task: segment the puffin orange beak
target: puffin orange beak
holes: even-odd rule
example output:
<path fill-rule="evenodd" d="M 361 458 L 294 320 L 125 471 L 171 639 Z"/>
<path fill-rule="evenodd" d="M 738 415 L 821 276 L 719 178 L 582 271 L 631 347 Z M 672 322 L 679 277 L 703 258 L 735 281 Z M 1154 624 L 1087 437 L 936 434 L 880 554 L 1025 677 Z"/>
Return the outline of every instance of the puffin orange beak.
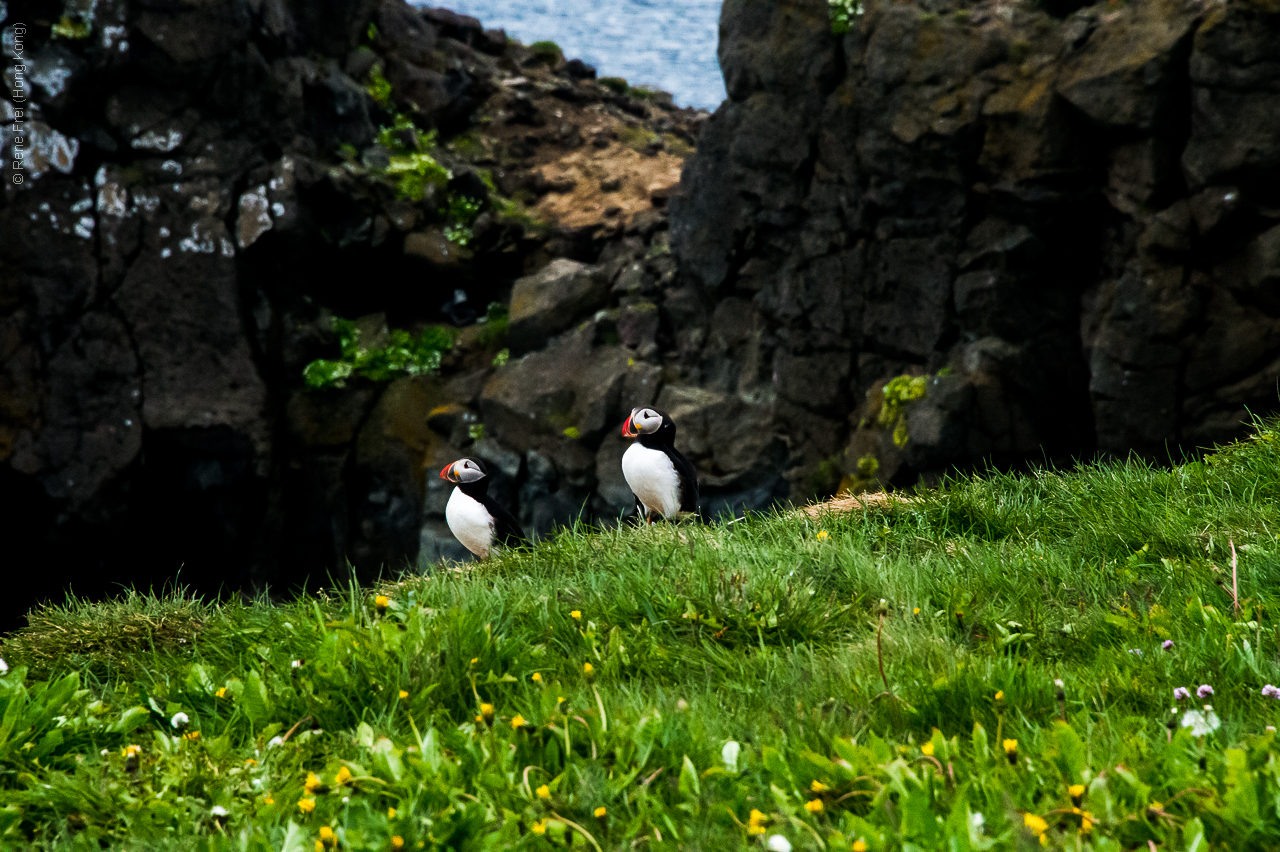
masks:
<path fill-rule="evenodd" d="M 440 478 L 452 481 L 456 481 L 453 475 L 453 468 L 456 462 L 448 465 L 440 471 Z"/>
<path fill-rule="evenodd" d="M 638 436 L 638 431 L 633 431 L 632 427 L 633 427 L 632 417 L 629 416 L 624 423 L 622 429 L 622 433 L 623 437 L 632 438 Z"/>

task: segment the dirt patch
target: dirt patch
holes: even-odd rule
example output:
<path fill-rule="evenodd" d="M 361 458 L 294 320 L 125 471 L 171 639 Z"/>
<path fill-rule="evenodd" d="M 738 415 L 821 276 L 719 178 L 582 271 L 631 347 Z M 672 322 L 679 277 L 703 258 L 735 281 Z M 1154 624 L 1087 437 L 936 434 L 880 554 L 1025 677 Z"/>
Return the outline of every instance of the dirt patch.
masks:
<path fill-rule="evenodd" d="M 655 199 L 664 199 L 679 181 L 684 159 L 668 152 L 642 153 L 624 144 L 612 142 L 603 148 L 591 147 L 574 151 L 540 167 L 538 172 L 547 186 L 566 187 L 568 191 L 549 191 L 535 207 L 535 212 L 543 218 L 566 227 L 577 228 L 608 221 L 626 224 L 638 213 L 652 207 Z"/>
<path fill-rule="evenodd" d="M 868 509 L 890 507 L 896 504 L 905 504 L 911 502 L 911 498 L 903 497 L 881 491 L 837 497 L 830 500 L 805 506 L 801 510 L 810 517 L 816 519 L 825 514 L 844 512 L 864 511 Z"/>

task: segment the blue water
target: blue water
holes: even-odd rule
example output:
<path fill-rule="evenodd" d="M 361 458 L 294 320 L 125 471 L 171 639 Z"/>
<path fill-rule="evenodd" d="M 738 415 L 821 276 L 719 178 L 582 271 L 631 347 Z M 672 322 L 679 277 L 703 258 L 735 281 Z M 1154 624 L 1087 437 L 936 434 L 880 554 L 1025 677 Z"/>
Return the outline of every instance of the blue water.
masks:
<path fill-rule="evenodd" d="M 596 67 L 600 76 L 624 77 L 633 85 L 649 86 L 671 92 L 677 105 L 715 109 L 726 95 L 716 55 L 721 0 L 429 0 L 425 5 L 442 5 L 458 13 L 474 16 L 487 28 L 503 28 L 511 36 L 527 44 L 541 40 L 555 41 L 564 51 L 566 58 L 578 58 Z"/>

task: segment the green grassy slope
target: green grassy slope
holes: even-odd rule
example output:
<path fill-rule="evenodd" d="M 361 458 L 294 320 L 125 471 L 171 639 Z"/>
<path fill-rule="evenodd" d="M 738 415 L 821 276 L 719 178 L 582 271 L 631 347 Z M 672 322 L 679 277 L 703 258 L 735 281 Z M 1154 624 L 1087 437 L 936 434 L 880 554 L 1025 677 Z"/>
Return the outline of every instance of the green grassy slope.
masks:
<path fill-rule="evenodd" d="M 211 606 L 177 597 L 45 609 L 0 648 L 11 668 L 0 680 L 0 835 L 9 846 L 199 849 L 788 849 L 1162 848 L 1275 848 L 1280 842 L 1280 746 L 1274 737 L 1280 704 L 1261 689 L 1280 680 L 1280 425 L 1264 425 L 1253 439 L 1170 471 L 1135 463 L 1091 467 L 1074 473 L 964 479 L 905 503 L 813 521 L 801 513 L 716 526 L 580 532 L 466 572 L 445 572 L 386 589 L 386 608 L 364 590 L 285 605 Z M 1231 544 L 1237 549 L 1239 613 L 1233 609 Z"/>

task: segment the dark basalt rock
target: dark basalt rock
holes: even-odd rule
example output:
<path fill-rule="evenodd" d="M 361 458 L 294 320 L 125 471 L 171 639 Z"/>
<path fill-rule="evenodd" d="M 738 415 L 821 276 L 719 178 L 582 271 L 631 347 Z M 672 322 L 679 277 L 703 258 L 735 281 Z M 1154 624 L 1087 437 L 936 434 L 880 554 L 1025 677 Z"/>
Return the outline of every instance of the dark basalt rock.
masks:
<path fill-rule="evenodd" d="M 1151 2 L 1120 8 L 1002 8 L 992 5 L 871 3 L 842 41 L 828 38 L 823 4 L 730 2 L 724 6 L 720 52 L 730 97 L 707 122 L 671 206 L 672 248 L 688 281 L 732 323 L 713 323 L 695 379 L 772 407 L 763 427 L 789 439 L 791 498 L 806 497 L 825 463 L 835 459 L 852 482 L 874 456 L 880 483 L 908 484 L 950 467 L 1024 463 L 1139 451 L 1156 458 L 1242 435 L 1249 412 L 1275 411 L 1280 315 L 1275 264 L 1280 202 L 1275 56 L 1280 56 L 1280 12 L 1252 3 Z M 929 375 L 924 398 L 906 405 L 904 447 L 877 425 L 886 380 L 903 373 Z"/>
<path fill-rule="evenodd" d="M 52 35 L 63 5 L 45 0 L 10 0 L 8 20 L 28 23 L 24 47 L 34 87 L 20 117 L 8 99 L 0 101 L 0 146 L 9 157 L 14 118 L 23 117 L 28 152 L 22 184 L 6 179 L 0 194 L 0 531 L 6 563 L 31 584 L 7 594 L 0 631 L 39 597 L 61 598 L 67 587 L 92 598 L 126 584 L 156 588 L 177 582 L 205 594 L 321 585 L 353 565 L 361 579 L 465 555 L 442 524 L 446 491 L 433 472 L 468 452 L 495 464 L 494 492 L 544 535 L 591 503 L 597 444 L 622 413 L 620 395 L 634 383 L 651 402 L 660 381 L 655 363 L 634 363 L 635 345 L 656 361 L 658 328 L 633 322 L 625 352 L 603 324 L 567 362 L 551 343 L 549 384 L 572 380 L 574 421 L 537 423 L 532 444 L 494 419 L 482 439 L 481 410 L 511 411 L 522 399 L 480 393 L 498 383 L 491 362 L 507 342 L 474 323 L 491 302 L 507 303 L 514 282 L 570 263 L 584 286 L 569 295 L 545 292 L 528 315 L 513 312 L 510 340 L 535 350 L 608 305 L 610 283 L 593 261 L 629 227 L 646 222 L 634 249 L 641 261 L 667 219 L 657 207 L 571 229 L 540 222 L 516 200 L 549 157 L 573 152 L 586 128 L 629 126 L 691 138 L 698 114 L 604 90 L 582 62 L 566 63 L 562 77 L 540 63 L 525 67 L 528 50 L 472 18 L 392 0 L 339 0 L 307 4 L 229 0 L 184 4 L 100 0 L 83 40 Z M 428 322 L 468 325 L 439 378 L 410 377 L 314 391 L 303 388 L 302 369 L 315 358 L 338 356 L 333 317 L 355 320 L 364 347 L 384 344 L 390 327 L 418 332 Z M 376 174 L 401 153 L 428 146 L 435 130 L 433 153 L 452 176 L 417 195 Z M 461 199 L 480 209 L 460 223 L 442 208 Z M 540 452 L 550 473 L 524 462 L 525 452 Z M 400 114 L 415 121 L 378 137 Z M 636 109 L 653 118 L 637 126 Z"/>
<path fill-rule="evenodd" d="M 1280 356 L 1280 10 L 1252 0 L 1156 0 L 1119 7 L 1055 3 L 868 2 L 848 34 L 832 36 L 825 0 L 726 0 L 719 52 L 730 98 L 711 116 L 604 88 L 582 62 L 546 61 L 472 18 L 392 0 L 215 0 L 191 5 L 98 0 L 88 40 L 50 38 L 60 3 L 9 0 L 10 18 L 33 22 L 25 43 L 34 73 L 27 182 L 0 189 L 0 541 L 42 597 L 184 583 L 203 593 L 313 586 L 354 566 L 360 578 L 466 556 L 442 520 L 450 488 L 435 475 L 449 461 L 476 454 L 493 469 L 492 493 L 537 537 L 580 519 L 609 525 L 635 510 L 619 468 L 622 418 L 636 405 L 659 405 L 679 422 L 678 446 L 700 468 L 703 513 L 743 512 L 852 487 L 930 483 L 946 470 L 1138 452 L 1157 458 L 1241 435 L 1247 414 L 1276 410 Z M 333 317 L 353 320 L 366 347 L 433 322 L 464 325 L 439 374 L 304 390 L 303 367 L 339 353 Z M 451 177 L 413 197 L 372 176 L 431 133 Z M 586 168 L 599 155 L 651 164 L 695 142 L 680 184 Z M 571 193 L 600 206 L 596 219 L 546 223 L 523 206 Z M 904 374 L 920 378 L 900 406 L 886 408 L 885 383 Z M 467 225 L 444 211 L 462 197 L 480 206 Z M 37 596 L 10 595 L 1 630 Z M 378 137 L 398 112 L 416 123 Z M 505 328 L 489 303 L 510 304 Z"/>
<path fill-rule="evenodd" d="M 550 337 L 572 325 L 575 320 L 604 305 L 607 299 L 607 288 L 600 271 L 583 263 L 567 259 L 557 259 L 535 274 L 518 279 L 513 285 L 509 318 L 509 342 L 514 355 L 544 347 Z"/>

